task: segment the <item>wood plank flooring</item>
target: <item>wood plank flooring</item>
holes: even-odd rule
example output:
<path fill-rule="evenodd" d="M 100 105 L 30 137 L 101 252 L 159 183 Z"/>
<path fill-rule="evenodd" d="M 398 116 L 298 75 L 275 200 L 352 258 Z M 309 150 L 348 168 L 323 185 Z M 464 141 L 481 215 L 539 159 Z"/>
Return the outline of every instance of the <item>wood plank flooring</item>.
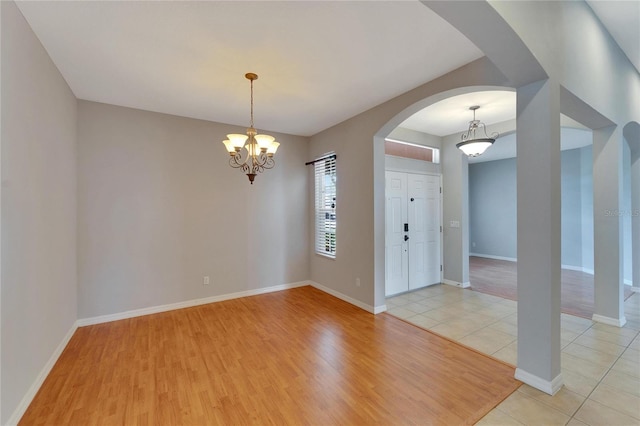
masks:
<path fill-rule="evenodd" d="M 481 292 L 517 301 L 517 262 L 499 260 L 469 256 L 469 272 L 471 289 Z M 562 269 L 561 276 L 561 309 L 564 313 L 581 317 L 591 319 L 594 312 L 594 284 L 593 275 L 577 271 Z M 625 300 L 633 293 L 625 285 Z"/>
<path fill-rule="evenodd" d="M 295 289 L 80 328 L 76 332 L 21 420 L 20 425 L 111 425 L 306 424 L 437 424 L 446 425 L 473 424 L 520 385 L 513 377 L 513 368 L 386 314 L 375 316 L 311 287 Z"/>

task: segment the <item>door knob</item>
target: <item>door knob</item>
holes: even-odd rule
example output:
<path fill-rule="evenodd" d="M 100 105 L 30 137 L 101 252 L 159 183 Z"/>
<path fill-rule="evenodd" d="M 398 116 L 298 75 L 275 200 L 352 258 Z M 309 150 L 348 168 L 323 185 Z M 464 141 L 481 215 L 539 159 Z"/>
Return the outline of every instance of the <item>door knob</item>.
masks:
<path fill-rule="evenodd" d="M 406 242 L 409 238 L 409 236 L 408 235 L 404 235 L 404 241 Z"/>

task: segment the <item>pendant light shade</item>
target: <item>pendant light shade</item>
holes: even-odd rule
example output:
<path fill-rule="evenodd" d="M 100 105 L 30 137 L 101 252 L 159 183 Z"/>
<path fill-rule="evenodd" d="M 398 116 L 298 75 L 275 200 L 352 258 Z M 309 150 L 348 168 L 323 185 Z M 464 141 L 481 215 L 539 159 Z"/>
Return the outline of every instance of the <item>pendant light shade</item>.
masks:
<path fill-rule="evenodd" d="M 469 109 L 473 111 L 473 120 L 469 122 L 469 127 L 466 133 L 461 134 L 461 141 L 455 146 L 469 157 L 475 157 L 484 153 L 495 141 L 495 139 L 499 137 L 499 133 L 493 133 L 490 138 L 486 132 L 485 124 L 476 119 L 475 115 L 475 111 L 481 107 L 472 105 Z M 477 129 L 482 129 L 483 137 Z"/>

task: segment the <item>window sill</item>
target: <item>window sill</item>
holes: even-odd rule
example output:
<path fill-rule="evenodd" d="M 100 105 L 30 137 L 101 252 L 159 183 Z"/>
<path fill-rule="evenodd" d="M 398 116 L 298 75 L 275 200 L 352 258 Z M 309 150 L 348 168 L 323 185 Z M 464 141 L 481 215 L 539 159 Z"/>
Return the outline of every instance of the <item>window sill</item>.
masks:
<path fill-rule="evenodd" d="M 315 252 L 316 255 L 327 259 L 334 260 L 336 259 L 336 257 L 321 253 L 317 252 Z"/>

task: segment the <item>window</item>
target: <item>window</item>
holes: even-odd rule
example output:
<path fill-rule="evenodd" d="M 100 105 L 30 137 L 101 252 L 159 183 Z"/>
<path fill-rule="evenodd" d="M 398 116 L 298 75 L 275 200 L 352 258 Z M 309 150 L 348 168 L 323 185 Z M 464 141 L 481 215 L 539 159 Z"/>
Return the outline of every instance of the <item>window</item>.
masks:
<path fill-rule="evenodd" d="M 431 147 L 393 139 L 385 139 L 385 154 L 394 156 L 420 160 L 433 163 L 439 163 L 439 149 Z"/>
<path fill-rule="evenodd" d="M 315 252 L 335 259 L 336 251 L 336 157 L 335 153 L 330 153 L 314 162 L 315 172 Z"/>

